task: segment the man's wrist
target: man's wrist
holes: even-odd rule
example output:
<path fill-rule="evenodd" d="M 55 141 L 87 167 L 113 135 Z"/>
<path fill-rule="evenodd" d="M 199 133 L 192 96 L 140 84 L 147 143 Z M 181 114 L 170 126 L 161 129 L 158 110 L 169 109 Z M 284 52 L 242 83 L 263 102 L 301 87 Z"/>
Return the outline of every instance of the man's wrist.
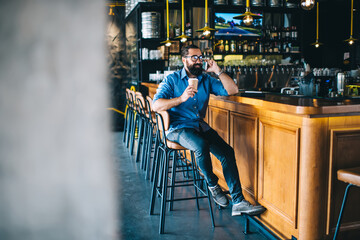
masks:
<path fill-rule="evenodd" d="M 218 77 L 224 72 L 221 70 L 217 73 L 215 73 L 217 76 Z"/>

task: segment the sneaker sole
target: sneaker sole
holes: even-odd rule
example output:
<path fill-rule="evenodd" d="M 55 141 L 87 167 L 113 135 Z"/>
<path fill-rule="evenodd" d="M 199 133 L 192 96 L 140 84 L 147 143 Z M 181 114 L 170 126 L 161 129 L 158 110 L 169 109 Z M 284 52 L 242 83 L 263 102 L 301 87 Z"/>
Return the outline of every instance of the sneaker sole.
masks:
<path fill-rule="evenodd" d="M 261 213 L 265 212 L 266 209 L 256 209 L 258 210 L 254 210 L 242 211 L 232 212 L 232 216 L 239 216 L 243 214 L 246 214 L 251 216 L 263 214 Z"/>
<path fill-rule="evenodd" d="M 227 207 L 229 205 L 229 201 L 226 205 L 219 203 L 219 202 L 214 199 L 216 198 L 213 198 L 214 202 L 220 206 L 223 207 Z"/>

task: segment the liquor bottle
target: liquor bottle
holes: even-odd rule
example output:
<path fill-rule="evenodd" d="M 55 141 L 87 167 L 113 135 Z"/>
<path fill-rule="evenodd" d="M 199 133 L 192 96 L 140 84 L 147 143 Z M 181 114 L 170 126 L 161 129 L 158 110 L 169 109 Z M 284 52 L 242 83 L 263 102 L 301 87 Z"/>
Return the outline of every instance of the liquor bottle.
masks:
<path fill-rule="evenodd" d="M 270 43 L 268 51 L 269 53 L 273 53 L 273 43 Z"/>
<path fill-rule="evenodd" d="M 191 24 L 189 21 L 187 24 L 186 22 L 185 35 L 186 35 L 190 37 L 192 37 L 192 29 Z"/>
<path fill-rule="evenodd" d="M 273 52 L 276 53 L 280 52 L 279 51 L 278 45 L 276 41 L 274 44 Z"/>
<path fill-rule="evenodd" d="M 229 44 L 227 39 L 225 42 L 225 52 L 228 53 L 229 51 Z"/>
<path fill-rule="evenodd" d="M 242 53 L 243 51 L 242 47 L 242 43 L 243 42 L 239 41 L 237 43 L 237 51 L 238 53 Z"/>
<path fill-rule="evenodd" d="M 178 23 L 176 23 L 176 25 L 174 27 L 174 31 L 175 37 L 179 37 L 181 34 L 181 29 Z"/>
<path fill-rule="evenodd" d="M 220 40 L 219 49 L 219 53 L 224 53 L 225 49 L 224 45 L 224 41 L 222 40 Z"/>
<path fill-rule="evenodd" d="M 254 53 L 255 49 L 254 42 L 250 42 L 249 47 L 250 47 L 249 51 L 250 53 Z"/>
<path fill-rule="evenodd" d="M 261 42 L 259 42 L 258 47 L 258 51 L 259 53 L 263 53 L 263 43 Z"/>
<path fill-rule="evenodd" d="M 294 32 L 293 30 L 294 36 L 294 40 L 297 41 L 298 39 L 298 33 L 297 28 L 298 27 L 294 26 Z"/>
<path fill-rule="evenodd" d="M 248 45 L 246 39 L 243 43 L 243 52 L 246 53 L 248 52 Z"/>
<path fill-rule="evenodd" d="M 290 48 L 289 43 L 286 43 L 285 51 L 286 53 L 290 53 Z"/>
<path fill-rule="evenodd" d="M 287 27 L 286 30 L 285 40 L 288 41 L 292 40 L 291 39 L 290 34 L 290 27 Z"/>
<path fill-rule="evenodd" d="M 169 30 L 169 38 L 174 38 L 174 30 L 173 25 L 174 24 L 170 23 Z"/>
<path fill-rule="evenodd" d="M 236 44 L 235 40 L 231 40 L 230 45 L 230 52 L 232 53 L 236 53 Z"/>
<path fill-rule="evenodd" d="M 281 37 L 284 41 L 286 38 L 286 27 L 283 27 L 282 30 L 281 35 Z"/>
<path fill-rule="evenodd" d="M 270 40 L 271 34 L 271 30 L 269 26 L 266 26 L 265 31 L 265 38 L 266 40 Z"/>

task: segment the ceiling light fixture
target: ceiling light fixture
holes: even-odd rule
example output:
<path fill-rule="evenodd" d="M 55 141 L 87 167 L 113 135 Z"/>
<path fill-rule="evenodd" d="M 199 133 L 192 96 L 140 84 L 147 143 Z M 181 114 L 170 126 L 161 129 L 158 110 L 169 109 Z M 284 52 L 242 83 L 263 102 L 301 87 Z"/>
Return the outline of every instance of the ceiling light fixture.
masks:
<path fill-rule="evenodd" d="M 166 0 L 166 11 L 167 27 L 167 39 L 165 41 L 161 42 L 161 44 L 165 44 L 166 47 L 170 47 L 171 46 L 171 42 L 169 38 L 169 4 L 168 0 Z"/>
<path fill-rule="evenodd" d="M 300 5 L 302 9 L 307 10 L 311 10 L 315 5 L 315 0 L 301 0 Z"/>
<path fill-rule="evenodd" d="M 263 17 L 260 15 L 255 14 L 250 11 L 250 0 L 246 0 L 246 12 L 240 15 L 239 15 L 232 18 L 237 19 L 243 20 L 244 24 L 247 26 L 251 26 L 253 22 L 254 19 L 259 19 Z"/>
<path fill-rule="evenodd" d="M 195 31 L 198 32 L 203 32 L 203 36 L 206 37 L 210 37 L 211 33 L 212 32 L 216 30 L 214 29 L 209 27 L 208 24 L 208 0 L 205 0 L 205 24 L 204 28 L 202 28 Z"/>
<path fill-rule="evenodd" d="M 321 45 L 323 44 L 318 41 L 319 35 L 319 2 L 317 2 L 317 18 L 316 22 L 317 20 L 316 31 L 316 39 L 315 43 L 310 44 L 313 45 L 317 48 Z"/>
<path fill-rule="evenodd" d="M 184 25 L 185 27 L 184 20 L 184 0 L 182 0 L 182 35 L 181 35 L 175 38 L 180 38 L 181 43 L 182 42 L 186 42 L 187 40 L 187 38 L 189 38 L 186 34 L 185 36 Z"/>
<path fill-rule="evenodd" d="M 345 40 L 345 41 L 349 43 L 349 45 L 355 44 L 353 43 L 356 41 L 358 40 L 354 38 L 353 37 L 353 10 L 354 12 L 353 5 L 353 0 L 351 0 L 351 19 L 350 34 L 350 38 Z"/>

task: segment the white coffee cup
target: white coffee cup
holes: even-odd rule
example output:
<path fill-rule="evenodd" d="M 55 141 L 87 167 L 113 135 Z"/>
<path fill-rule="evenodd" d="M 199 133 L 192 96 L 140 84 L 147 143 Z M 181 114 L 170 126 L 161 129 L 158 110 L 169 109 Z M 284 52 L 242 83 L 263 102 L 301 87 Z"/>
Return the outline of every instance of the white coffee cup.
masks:
<path fill-rule="evenodd" d="M 196 90 L 197 90 L 198 84 L 198 79 L 196 78 L 189 78 L 188 83 L 189 81 L 189 86 L 191 86 Z"/>

